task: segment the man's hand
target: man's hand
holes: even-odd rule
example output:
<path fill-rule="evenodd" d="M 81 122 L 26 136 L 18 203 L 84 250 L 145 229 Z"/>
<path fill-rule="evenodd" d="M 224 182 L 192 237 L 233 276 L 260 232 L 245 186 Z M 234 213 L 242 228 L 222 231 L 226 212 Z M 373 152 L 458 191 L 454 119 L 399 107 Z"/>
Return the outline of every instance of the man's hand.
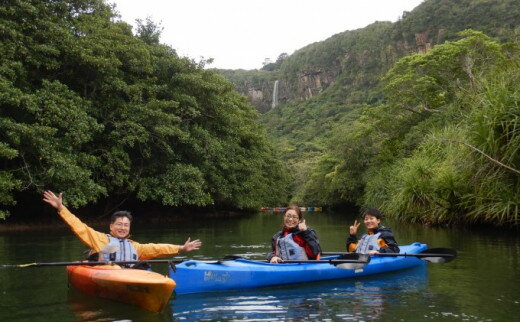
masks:
<path fill-rule="evenodd" d="M 191 240 L 190 236 L 185 243 L 179 250 L 179 252 L 188 252 L 199 249 L 202 243 L 201 242 L 199 239 L 192 241 Z"/>
<path fill-rule="evenodd" d="M 57 196 L 51 191 L 44 191 L 43 196 L 43 201 L 47 203 L 53 207 L 58 211 L 59 211 L 63 208 L 62 197 L 62 193 L 61 193 Z"/>

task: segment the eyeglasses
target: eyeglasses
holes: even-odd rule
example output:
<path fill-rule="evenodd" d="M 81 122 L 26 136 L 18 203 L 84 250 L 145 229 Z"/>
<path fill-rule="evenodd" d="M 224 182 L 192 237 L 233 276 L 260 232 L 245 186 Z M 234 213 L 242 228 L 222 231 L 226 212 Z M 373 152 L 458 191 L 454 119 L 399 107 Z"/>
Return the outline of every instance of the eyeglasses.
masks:
<path fill-rule="evenodd" d="M 113 224 L 118 227 L 126 227 L 124 228 L 128 227 L 128 228 L 130 227 L 130 223 L 125 223 L 117 222 Z"/>
<path fill-rule="evenodd" d="M 294 219 L 299 219 L 299 216 L 297 215 L 285 214 L 284 216 L 285 218 Z"/>

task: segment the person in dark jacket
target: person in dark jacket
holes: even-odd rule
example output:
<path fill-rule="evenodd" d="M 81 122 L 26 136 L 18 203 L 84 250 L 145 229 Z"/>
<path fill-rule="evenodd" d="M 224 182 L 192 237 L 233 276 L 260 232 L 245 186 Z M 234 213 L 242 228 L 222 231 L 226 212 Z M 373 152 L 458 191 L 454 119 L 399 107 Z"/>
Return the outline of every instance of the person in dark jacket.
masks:
<path fill-rule="evenodd" d="M 277 232 L 272 238 L 272 252 L 268 254 L 267 259 L 270 263 L 278 263 L 287 260 L 309 260 L 319 259 L 321 249 L 317 235 L 315 231 L 306 225 L 306 222 L 299 207 L 295 205 L 290 205 L 285 210 L 283 216 L 283 226 L 282 230 Z"/>
<path fill-rule="evenodd" d="M 380 224 L 382 216 L 381 212 L 378 209 L 370 208 L 364 211 L 363 216 L 364 223 L 367 229 L 367 233 L 363 234 L 359 240 L 356 235 L 359 227 L 361 223 L 356 220 L 353 225 L 349 227 L 349 235 L 347 239 L 346 246 L 348 252 L 353 252 L 373 255 L 379 253 L 399 253 L 400 250 L 391 229 Z"/>

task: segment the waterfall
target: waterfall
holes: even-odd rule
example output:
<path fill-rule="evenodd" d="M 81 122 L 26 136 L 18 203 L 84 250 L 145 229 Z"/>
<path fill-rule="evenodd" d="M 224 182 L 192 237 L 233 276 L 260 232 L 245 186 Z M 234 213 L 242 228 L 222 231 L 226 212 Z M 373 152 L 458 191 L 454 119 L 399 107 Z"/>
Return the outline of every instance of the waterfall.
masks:
<path fill-rule="evenodd" d="M 276 80 L 274 83 L 273 93 L 271 109 L 275 108 L 278 104 L 278 90 L 279 80 Z"/>

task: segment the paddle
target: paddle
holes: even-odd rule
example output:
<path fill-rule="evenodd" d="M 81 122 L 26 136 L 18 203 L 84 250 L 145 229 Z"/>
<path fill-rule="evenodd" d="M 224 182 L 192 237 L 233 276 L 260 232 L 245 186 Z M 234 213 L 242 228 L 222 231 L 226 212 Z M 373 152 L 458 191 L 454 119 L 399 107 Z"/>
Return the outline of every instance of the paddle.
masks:
<path fill-rule="evenodd" d="M 308 263 L 312 264 L 317 263 L 327 263 L 335 266 L 342 269 L 359 269 L 365 267 L 370 261 L 370 255 L 354 254 L 344 254 L 337 258 L 333 259 L 307 260 L 284 260 L 279 264 L 296 263 Z M 243 259 L 255 261 L 260 262 L 268 263 L 270 261 L 264 260 L 257 260 L 245 258 L 239 255 L 225 255 L 223 261 L 232 260 Z"/>
<path fill-rule="evenodd" d="M 396 257 L 400 256 L 405 257 L 416 257 L 428 262 L 438 264 L 447 263 L 453 260 L 457 257 L 457 251 L 453 249 L 445 248 L 434 248 L 430 249 L 427 249 L 419 253 L 379 253 L 372 256 L 379 257 Z M 343 255 L 354 254 L 356 253 L 338 252 L 323 252 L 322 255 Z"/>
<path fill-rule="evenodd" d="M 135 264 L 144 262 L 151 263 L 170 263 L 170 264 L 183 262 L 188 260 L 169 260 L 163 259 L 164 260 L 129 261 L 111 261 L 77 262 L 79 261 L 73 262 L 60 262 L 38 263 L 16 264 L 8 264 L 0 265 L 0 268 L 19 268 L 36 267 L 59 266 L 89 265 L 90 266 L 98 265 L 129 264 Z"/>

